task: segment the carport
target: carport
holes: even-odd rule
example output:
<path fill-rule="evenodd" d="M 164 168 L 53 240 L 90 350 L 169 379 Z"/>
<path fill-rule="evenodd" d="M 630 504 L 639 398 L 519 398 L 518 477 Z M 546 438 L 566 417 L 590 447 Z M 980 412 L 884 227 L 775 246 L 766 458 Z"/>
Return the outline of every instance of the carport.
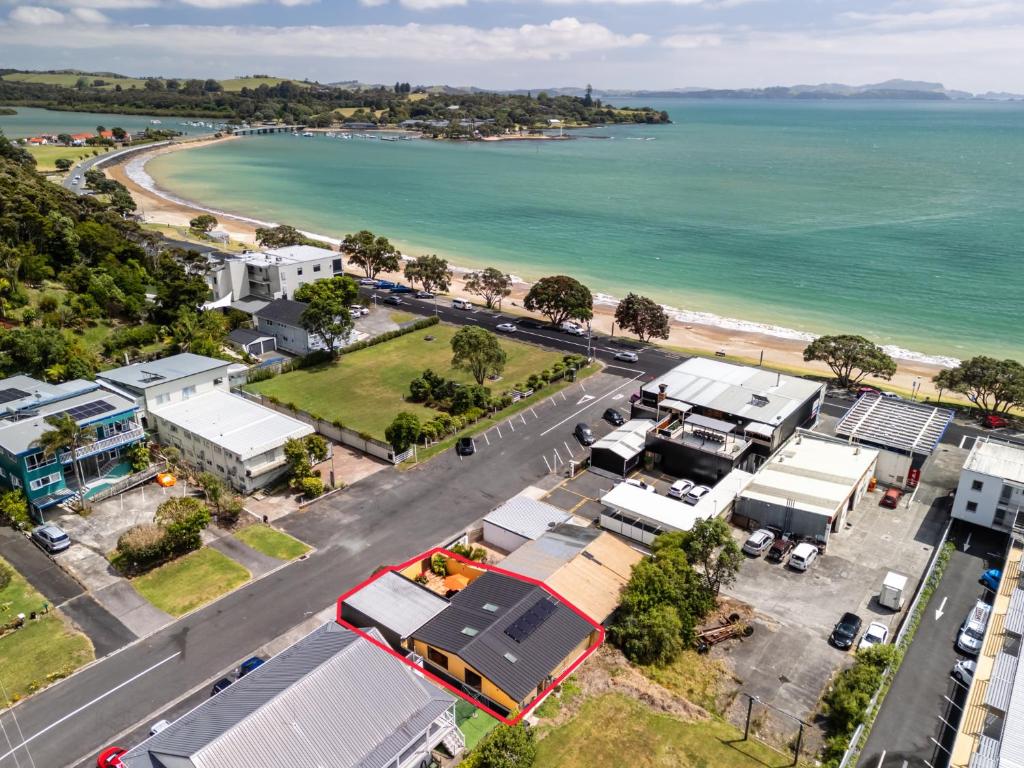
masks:
<path fill-rule="evenodd" d="M 631 419 L 595 443 L 591 448 L 591 457 L 590 470 L 600 475 L 617 479 L 626 477 L 641 461 L 645 447 L 647 434 L 654 425 L 654 421 L 647 419 Z"/>

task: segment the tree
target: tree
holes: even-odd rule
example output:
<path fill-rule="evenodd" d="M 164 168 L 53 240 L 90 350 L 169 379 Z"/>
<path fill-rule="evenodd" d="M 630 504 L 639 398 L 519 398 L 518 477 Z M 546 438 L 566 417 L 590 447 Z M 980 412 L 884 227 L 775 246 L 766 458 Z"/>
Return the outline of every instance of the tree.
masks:
<path fill-rule="evenodd" d="M 268 248 L 276 248 L 302 244 L 308 239 L 294 227 L 287 225 L 278 225 L 280 226 L 269 228 L 257 228 L 255 232 L 256 241 L 260 246 Z"/>
<path fill-rule="evenodd" d="M 163 547 L 167 555 L 176 556 L 199 548 L 202 543 L 201 532 L 209 524 L 211 519 L 208 507 L 196 498 L 179 496 L 167 499 L 158 506 L 154 520 L 164 531 Z"/>
<path fill-rule="evenodd" d="M 196 479 L 198 484 L 203 490 L 207 503 L 211 505 L 215 510 L 219 512 L 222 500 L 225 498 L 227 489 L 220 477 L 211 472 L 205 471 L 198 475 Z"/>
<path fill-rule="evenodd" d="M 41 447 L 45 456 L 56 456 L 65 451 L 69 451 L 79 488 L 85 489 L 84 475 L 78 455 L 79 451 L 97 440 L 97 430 L 91 426 L 80 426 L 74 418 L 67 413 L 48 415 L 43 419 L 51 428 L 41 433 L 35 442 L 35 446 Z M 84 495 L 79 500 L 80 508 L 85 509 Z"/>
<path fill-rule="evenodd" d="M 59 158 L 54 161 L 54 164 L 57 170 L 63 172 L 67 172 L 73 165 L 73 161 L 67 158 Z"/>
<path fill-rule="evenodd" d="M 464 326 L 452 336 L 451 345 L 453 353 L 452 366 L 457 369 L 463 370 L 471 374 L 480 386 L 489 375 L 499 375 L 504 368 L 507 356 L 494 334 L 478 326 Z"/>
<path fill-rule="evenodd" d="M 70 146 L 73 140 L 70 134 L 65 133 L 61 133 L 57 135 L 57 140 L 61 145 L 66 146 Z"/>
<path fill-rule="evenodd" d="M 661 666 L 670 664 L 686 647 L 683 639 L 684 627 L 676 609 L 672 605 L 661 604 L 639 612 L 627 614 L 611 626 L 611 639 L 623 652 L 626 657 L 637 664 L 653 664 Z"/>
<path fill-rule="evenodd" d="M 549 318 L 550 322 L 556 326 L 569 319 L 588 320 L 592 317 L 593 298 L 588 288 L 573 278 L 563 275 L 544 277 L 532 286 L 524 301 L 524 306 L 527 310 L 540 312 Z"/>
<path fill-rule="evenodd" d="M 353 326 L 353 321 L 348 309 L 357 294 L 357 289 L 350 277 L 337 276 L 330 279 L 316 281 L 303 285 L 296 293 L 296 299 L 308 303 L 300 318 L 303 328 L 320 339 L 332 356 L 335 352 L 338 341 L 348 336 Z"/>
<path fill-rule="evenodd" d="M 531 768 L 536 758 L 537 751 L 533 729 L 521 726 L 500 724 L 494 728 L 474 750 L 477 755 L 474 764 L 475 768 Z"/>
<path fill-rule="evenodd" d="M 803 355 L 804 361 L 817 361 L 824 362 L 836 376 L 837 384 L 841 387 L 850 388 L 858 384 L 868 375 L 890 380 L 896 371 L 896 362 L 877 345 L 861 336 L 855 335 L 819 336 L 805 348 Z"/>
<path fill-rule="evenodd" d="M 487 308 L 490 309 L 496 306 L 500 311 L 502 299 L 510 294 L 512 283 L 511 276 L 493 267 L 489 267 L 479 272 L 469 273 L 465 283 L 466 292 L 481 296 L 484 300 Z"/>
<path fill-rule="evenodd" d="M 189 223 L 191 229 L 199 233 L 206 234 L 213 230 L 218 224 L 217 218 L 213 215 L 204 213 L 192 218 Z"/>
<path fill-rule="evenodd" d="M 192 269 L 187 269 L 184 262 L 166 253 L 160 257 L 154 270 L 157 309 L 154 318 L 157 323 L 168 323 L 173 321 L 183 309 L 195 311 L 205 302 L 211 290 L 203 275 Z M 195 252 L 189 252 L 202 259 L 205 263 L 205 258 Z"/>
<path fill-rule="evenodd" d="M 27 500 L 23 492 L 19 490 L 12 490 L 0 493 L 0 522 L 6 523 L 17 529 L 24 530 L 32 526 L 33 522 L 28 510 Z"/>
<path fill-rule="evenodd" d="M 112 208 L 120 214 L 124 216 L 135 211 L 137 206 L 132 196 L 124 187 L 120 187 L 113 192 L 110 203 Z"/>
<path fill-rule="evenodd" d="M 351 306 L 358 298 L 358 286 L 351 277 L 339 275 L 329 278 L 324 278 L 303 284 L 293 293 L 294 301 L 309 303 L 317 296 L 323 294 L 329 294 L 339 299 L 344 306 Z"/>
<path fill-rule="evenodd" d="M 689 531 L 666 533 L 656 538 L 652 548 L 656 555 L 666 554 L 672 548 L 681 550 L 689 563 L 693 565 L 703 577 L 707 588 L 713 594 L 717 596 L 722 586 L 728 586 L 734 582 L 744 558 L 740 548 L 732 537 L 728 524 L 720 518 L 714 517 L 698 521 Z"/>
<path fill-rule="evenodd" d="M 373 278 L 381 272 L 397 272 L 399 268 L 399 253 L 384 236 L 376 236 L 368 230 L 363 230 L 353 234 L 346 235 L 341 244 L 341 250 L 349 254 L 350 262 L 362 268 L 368 278 Z"/>
<path fill-rule="evenodd" d="M 977 356 L 960 363 L 958 367 L 941 371 L 933 380 L 938 387 L 960 393 L 986 413 L 1007 413 L 1011 408 L 1024 406 L 1024 366 L 1012 359 L 999 360 L 985 356 Z"/>
<path fill-rule="evenodd" d="M 638 336 L 642 342 L 646 342 L 655 337 L 663 339 L 669 339 L 669 318 L 662 306 L 647 297 L 629 293 L 618 305 L 615 312 L 615 322 L 622 328 Z"/>
<path fill-rule="evenodd" d="M 328 452 L 327 441 L 318 434 L 312 434 L 302 438 L 291 438 L 285 441 L 284 452 L 290 478 L 294 484 L 312 475 L 312 465 L 326 460 Z"/>
<path fill-rule="evenodd" d="M 113 127 L 111 130 L 114 139 L 118 141 L 123 141 L 128 138 L 128 132 L 124 128 L 120 127 Z"/>
<path fill-rule="evenodd" d="M 385 437 L 397 453 L 402 453 L 415 443 L 419 436 L 421 429 L 419 418 L 414 414 L 407 412 L 400 412 L 385 430 Z"/>
<path fill-rule="evenodd" d="M 404 273 L 406 278 L 414 285 L 418 282 L 422 285 L 423 290 L 431 292 L 447 292 L 450 287 L 453 273 L 449 267 L 447 260 L 435 255 L 422 255 L 406 263 Z"/>

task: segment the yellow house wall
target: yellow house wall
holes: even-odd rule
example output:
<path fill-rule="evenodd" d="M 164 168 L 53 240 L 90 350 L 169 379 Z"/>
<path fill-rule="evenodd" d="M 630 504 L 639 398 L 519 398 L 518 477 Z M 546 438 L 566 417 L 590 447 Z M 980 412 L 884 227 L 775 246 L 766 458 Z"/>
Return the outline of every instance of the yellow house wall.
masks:
<path fill-rule="evenodd" d="M 446 671 L 453 677 L 466 683 L 466 669 L 470 670 L 481 677 L 481 692 L 487 697 L 509 709 L 520 706 L 518 704 L 488 679 L 455 655 L 438 648 L 433 649 L 444 655 L 448 658 L 448 666 Z M 432 647 L 419 640 L 413 640 L 414 651 L 421 656 L 429 663 L 428 649 Z"/>
<path fill-rule="evenodd" d="M 471 583 L 484 574 L 485 570 L 464 564 L 460 561 L 453 558 L 446 558 L 446 567 L 449 575 L 462 575 L 466 577 L 468 582 Z"/>

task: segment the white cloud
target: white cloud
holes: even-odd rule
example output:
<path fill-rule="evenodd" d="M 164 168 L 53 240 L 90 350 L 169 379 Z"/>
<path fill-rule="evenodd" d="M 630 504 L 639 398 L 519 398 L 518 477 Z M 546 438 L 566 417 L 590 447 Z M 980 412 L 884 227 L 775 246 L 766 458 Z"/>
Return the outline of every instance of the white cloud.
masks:
<path fill-rule="evenodd" d="M 104 24 L 110 21 L 108 17 L 100 11 L 94 8 L 84 7 L 71 9 L 71 14 L 74 19 L 86 23 Z"/>
<path fill-rule="evenodd" d="M 412 10 L 422 11 L 443 8 L 461 6 L 467 5 L 467 0 L 400 0 L 401 5 Z M 370 0 L 370 5 L 379 4 L 379 0 Z"/>
<path fill-rule="evenodd" d="M 148 8 L 158 7 L 162 0 L 52 0 L 52 4 L 64 8 L 72 8 L 114 10 Z"/>
<path fill-rule="evenodd" d="M 722 39 L 721 35 L 715 34 L 690 34 L 682 33 L 672 35 L 662 39 L 661 43 L 665 48 L 680 49 L 690 49 L 712 47 L 722 45 Z"/>
<path fill-rule="evenodd" d="M 955 26 L 989 21 L 1010 15 L 1020 14 L 1024 16 L 1024 6 L 1018 3 L 1008 2 L 979 4 L 963 4 L 928 10 L 900 12 L 869 13 L 852 11 L 841 14 L 842 18 L 851 21 L 865 23 L 873 27 L 887 29 L 917 28 L 928 26 Z"/>
<path fill-rule="evenodd" d="M 37 6 L 19 6 L 12 10 L 8 18 L 13 22 L 20 24 L 34 26 L 60 24 L 64 22 L 65 18 L 61 12 L 50 8 Z"/>

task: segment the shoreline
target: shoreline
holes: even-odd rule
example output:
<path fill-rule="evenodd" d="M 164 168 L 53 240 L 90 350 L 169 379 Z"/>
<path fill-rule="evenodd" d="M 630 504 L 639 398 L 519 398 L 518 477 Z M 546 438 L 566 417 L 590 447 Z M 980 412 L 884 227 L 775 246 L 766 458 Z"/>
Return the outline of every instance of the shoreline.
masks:
<path fill-rule="evenodd" d="M 804 362 L 802 355 L 803 349 L 816 334 L 797 330 L 694 311 L 684 311 L 665 305 L 671 321 L 670 338 L 658 343 L 676 349 L 712 354 L 724 350 L 728 357 L 778 366 L 788 369 L 821 375 L 831 375 L 824 364 Z M 200 213 L 211 213 L 219 218 L 218 229 L 225 231 L 234 239 L 254 245 L 256 227 L 273 226 L 277 223 L 205 206 L 179 197 L 162 189 L 145 170 L 146 163 L 156 156 L 240 138 L 232 136 L 159 148 L 151 153 L 143 153 L 124 163 L 116 163 L 106 168 L 108 175 L 125 185 L 136 200 L 140 214 L 145 222 L 187 228 L 189 219 Z M 870 381 L 910 393 L 917 381 L 923 396 L 937 393 L 930 379 L 941 370 L 959 363 L 952 357 L 926 355 L 887 345 L 885 350 L 897 360 L 899 370 L 890 383 L 870 377 Z M 616 298 L 606 294 L 595 293 L 593 328 L 604 333 L 613 332 Z M 478 305 L 481 299 L 464 291 L 464 276 L 474 269 L 451 264 L 455 276 L 450 294 L 468 298 Z M 521 314 L 529 314 L 522 309 L 522 303 L 530 284 L 514 276 L 513 292 L 504 302 Z M 304 235 L 338 246 L 340 239 L 303 231 Z M 388 279 L 402 276 L 381 273 Z"/>

